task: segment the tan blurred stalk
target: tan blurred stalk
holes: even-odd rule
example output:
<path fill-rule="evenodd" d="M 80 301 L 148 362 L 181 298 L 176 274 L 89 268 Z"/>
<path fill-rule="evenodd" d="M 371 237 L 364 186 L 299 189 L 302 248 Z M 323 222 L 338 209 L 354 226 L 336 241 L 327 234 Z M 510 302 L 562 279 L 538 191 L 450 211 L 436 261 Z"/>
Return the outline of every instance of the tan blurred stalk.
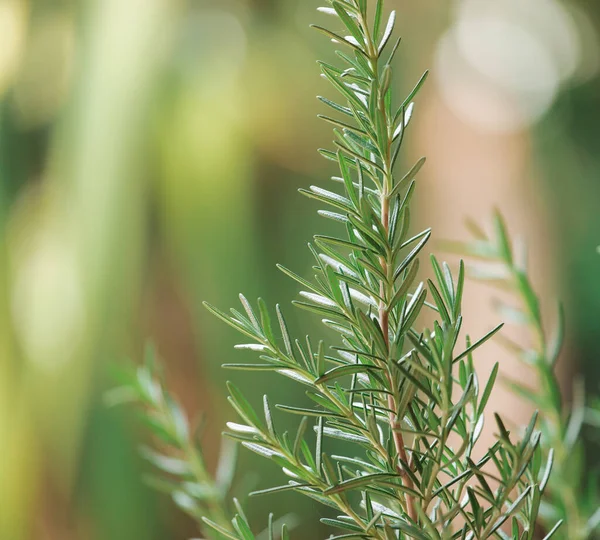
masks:
<path fill-rule="evenodd" d="M 470 240 L 464 222 L 467 216 L 483 226 L 490 224 L 494 208 L 499 208 L 505 216 L 511 232 L 527 240 L 533 278 L 539 290 L 548 290 L 552 285 L 553 276 L 547 273 L 551 266 L 544 263 L 550 259 L 550 246 L 543 203 L 540 199 L 533 171 L 529 134 L 525 131 L 508 134 L 487 133 L 463 122 L 450 111 L 433 89 L 425 98 L 417 144 L 419 151 L 428 155 L 427 172 L 423 179 L 426 184 L 428 221 L 433 222 L 436 238 L 447 240 Z M 492 308 L 492 300 L 500 296 L 496 291 L 479 283 L 468 281 L 463 306 L 465 325 L 473 338 L 484 335 L 500 322 L 500 317 Z M 524 368 L 522 363 L 493 341 L 481 350 L 477 359 L 480 380 L 486 381 L 495 362 L 500 362 L 500 373 L 535 387 L 536 382 L 533 374 Z M 489 406 L 519 426 L 527 423 L 533 410 L 526 405 L 501 383 L 495 387 Z M 526 335 L 515 335 L 515 329 L 508 325 L 503 330 L 504 335 L 521 342 L 530 338 Z M 487 421 L 488 433 L 493 430 L 493 422 Z"/>
<path fill-rule="evenodd" d="M 169 37 L 169 19 L 177 3 L 167 0 L 89 0 L 82 5 L 85 21 L 75 76 L 74 94 L 54 135 L 49 166 L 40 192 L 29 193 L 11 216 L 8 249 L 10 315 L 24 363 L 19 383 L 4 372 L 0 373 L 1 389 L 11 388 L 13 395 L 3 391 L 0 413 L 0 440 L 11 442 L 0 446 L 0 461 L 12 484 L 0 479 L 0 538 L 28 538 L 37 513 L 33 507 L 43 462 L 52 462 L 52 480 L 68 500 L 77 464 L 87 408 L 91 396 L 96 362 L 106 360 L 128 323 L 144 246 L 143 232 L 145 188 L 139 149 L 149 128 L 149 101 Z"/>

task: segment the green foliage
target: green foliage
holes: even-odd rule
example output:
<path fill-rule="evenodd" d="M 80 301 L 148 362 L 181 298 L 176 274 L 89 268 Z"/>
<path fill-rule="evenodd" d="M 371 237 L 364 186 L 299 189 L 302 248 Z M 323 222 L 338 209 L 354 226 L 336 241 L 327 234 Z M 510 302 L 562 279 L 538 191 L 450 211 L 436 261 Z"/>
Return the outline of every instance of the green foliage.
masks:
<path fill-rule="evenodd" d="M 145 364 L 134 370 L 122 371 L 117 375 L 122 385 L 107 395 L 108 404 L 133 403 L 138 405 L 143 422 L 154 436 L 160 452 L 145 446 L 141 448 L 141 454 L 152 466 L 155 472 L 146 478 L 149 485 L 170 496 L 178 507 L 197 522 L 205 539 L 226 539 L 255 540 L 242 507 L 237 499 L 233 499 L 234 511 L 227 502 L 233 481 L 237 451 L 234 445 L 224 443 L 215 478 L 208 472 L 198 440 L 198 436 L 191 431 L 190 424 L 182 408 L 165 389 L 164 380 L 159 376 L 160 370 L 152 347 L 147 347 Z M 281 525 L 281 534 L 275 534 L 275 525 L 271 513 L 268 528 L 260 537 L 270 540 L 277 538 L 288 539 L 287 526 Z"/>
<path fill-rule="evenodd" d="M 228 424 L 227 436 L 282 468 L 280 484 L 253 495 L 293 491 L 333 509 L 333 515 L 320 520 L 334 531 L 332 538 L 415 539 L 480 539 L 493 538 L 532 539 L 555 455 L 541 447 L 536 413 L 519 437 L 509 431 L 500 417 L 494 414 L 496 441 L 486 450 L 479 443 L 488 401 L 497 377 L 497 364 L 488 381 L 478 381 L 473 354 L 501 329 L 501 324 L 480 338 L 460 344 L 464 329 L 461 308 L 465 277 L 463 262 L 453 274 L 448 264 L 431 257 L 434 279 L 419 280 L 421 258 L 432 231 L 411 232 L 411 202 L 423 157 L 405 174 L 396 174 L 398 158 L 414 108 L 413 101 L 425 81 L 426 73 L 406 98 L 397 103 L 392 93 L 393 60 L 401 40 L 394 38 L 395 12 L 385 18 L 382 0 L 377 1 L 371 17 L 367 0 L 332 0 L 320 11 L 332 18 L 335 31 L 319 25 L 314 27 L 341 47 L 339 67 L 320 61 L 322 74 L 339 94 L 336 101 L 321 96 L 320 101 L 334 112 L 320 117 L 334 126 L 334 150 L 319 150 L 340 169 L 327 189 L 315 186 L 301 192 L 327 207 L 318 213 L 336 222 L 342 231 L 336 236 L 316 235 L 310 248 L 314 261 L 314 279 L 306 279 L 284 267 L 279 268 L 304 288 L 294 305 L 317 316 L 334 337 L 332 343 L 292 337 L 280 306 L 271 311 L 260 298 L 255 306 L 240 294 L 242 308 L 225 313 L 207 304 L 209 310 L 243 335 L 246 341 L 237 347 L 258 353 L 256 364 L 225 364 L 228 369 L 272 371 L 302 384 L 314 405 L 306 407 L 264 399 L 259 412 L 232 383 L 228 385 L 229 401 L 241 420 Z M 183 505 L 185 510 L 226 538 L 253 538 L 240 507 L 232 521 L 223 503 L 227 490 L 209 476 L 180 410 L 153 379 L 151 371 L 144 367 L 129 384 L 138 400 L 145 404 L 155 433 L 167 432 L 169 448 L 180 457 L 181 472 L 166 468 L 164 459 L 153 459 L 155 466 L 176 478 L 167 491 L 185 494 L 196 506 Z M 274 421 L 273 408 L 300 418 L 294 434 L 282 431 Z M 512 265 L 511 245 L 499 226 L 498 253 Z M 540 319 L 537 300 L 529 293 L 528 306 L 536 322 Z M 561 522 L 548 515 L 547 539 L 557 531 Z M 333 439 L 344 442 L 340 455 L 329 451 Z"/>
<path fill-rule="evenodd" d="M 396 14 L 392 12 L 384 25 L 382 2 L 377 2 L 373 23 L 369 21 L 366 1 L 334 1 L 319 10 L 332 17 L 341 34 L 319 25 L 314 27 L 342 47 L 340 67 L 320 61 L 322 74 L 340 94 L 340 102 L 319 98 L 336 116 L 320 116 L 334 127 L 334 150 L 320 150 L 322 155 L 338 164 L 340 173 L 333 188 L 312 187 L 301 192 L 328 207 L 318 213 L 341 224 L 342 236 L 316 236 L 310 249 L 314 257 L 316 274 L 311 282 L 285 268 L 280 268 L 303 287 L 297 306 L 318 316 L 339 337 L 333 346 L 291 338 L 281 308 L 276 307 L 276 322 L 261 299 L 255 308 L 241 295 L 242 310 L 226 314 L 209 305 L 209 310 L 252 341 L 239 347 L 256 351 L 262 363 L 252 365 L 228 364 L 230 368 L 274 371 L 305 385 L 314 408 L 275 404 L 278 409 L 303 417 L 296 434 L 281 433 L 273 423 L 270 402 L 265 395 L 263 415 L 256 412 L 234 385 L 229 385 L 230 401 L 243 423 L 230 425 L 229 437 L 280 465 L 287 481 L 267 492 L 293 490 L 335 509 L 337 517 L 322 520 L 345 538 L 485 538 L 504 535 L 500 527 L 509 520 L 512 538 L 533 538 L 534 526 L 552 462 L 550 455 L 543 467 L 535 416 L 518 442 L 496 415 L 497 442 L 477 459 L 474 452 L 484 424 L 484 410 L 496 377 L 481 385 L 475 372 L 473 354 L 500 326 L 473 344 L 458 345 L 462 326 L 461 303 L 464 284 L 463 264 L 454 276 L 448 265 L 432 257 L 435 280 L 418 282 L 420 256 L 430 236 L 430 229 L 410 235 L 410 210 L 416 175 L 425 160 L 397 179 L 395 166 L 413 110 L 413 100 L 425 79 L 424 75 L 404 101 L 395 105 L 391 90 L 392 62 L 400 41 L 392 41 Z M 326 452 L 329 438 L 346 441 L 344 455 L 332 455 Z M 421 313 L 428 308 L 436 318 L 431 328 L 420 328 Z M 311 424 L 317 435 L 314 449 L 303 435 Z"/>
<path fill-rule="evenodd" d="M 501 341 L 527 368 L 533 370 L 537 379 L 536 390 L 516 380 L 507 379 L 506 383 L 519 396 L 532 404 L 540 412 L 541 446 L 545 456 L 553 452 L 555 470 L 550 479 L 540 518 L 547 529 L 559 519 L 565 522 L 556 537 L 571 540 L 583 540 L 600 533 L 600 471 L 583 470 L 583 446 L 579 435 L 586 418 L 593 420 L 598 417 L 600 409 L 585 403 L 585 391 L 582 380 L 576 378 L 573 390 L 573 404 L 567 408 L 562 400 L 558 380 L 554 369 L 562 348 L 564 333 L 564 318 L 562 306 L 557 306 L 555 330 L 548 335 L 544 324 L 540 298 L 534 289 L 529 276 L 523 249 L 510 239 L 501 214 L 495 214 L 493 223 L 494 235 L 490 238 L 477 226 L 471 223 L 469 227 L 474 237 L 470 243 L 454 245 L 455 249 L 476 259 L 471 265 L 470 274 L 476 279 L 513 294 L 516 305 L 510 305 L 497 301 L 496 306 L 506 320 L 529 331 L 529 344 L 516 343 L 504 337 Z"/>

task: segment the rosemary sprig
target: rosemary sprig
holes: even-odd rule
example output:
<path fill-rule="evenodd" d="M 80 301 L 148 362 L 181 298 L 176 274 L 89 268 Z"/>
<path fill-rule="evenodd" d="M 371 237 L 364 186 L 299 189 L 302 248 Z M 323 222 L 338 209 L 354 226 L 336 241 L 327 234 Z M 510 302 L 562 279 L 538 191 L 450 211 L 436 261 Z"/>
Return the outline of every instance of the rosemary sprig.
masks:
<path fill-rule="evenodd" d="M 204 538 L 218 540 L 225 538 L 236 540 L 257 540 L 252 533 L 243 509 L 237 499 L 233 498 L 233 511 L 228 502 L 234 474 L 237 453 L 235 444 L 224 444 L 214 477 L 207 469 L 201 448 L 192 432 L 185 413 L 179 404 L 167 391 L 153 347 L 148 345 L 145 356 L 145 363 L 136 369 L 120 370 L 117 376 L 121 385 L 107 394 L 106 399 L 109 405 L 128 403 L 137 405 L 142 420 L 154 436 L 159 451 L 146 446 L 141 448 L 141 454 L 154 468 L 156 472 L 146 478 L 150 486 L 170 496 L 178 507 L 196 521 Z M 285 523 L 275 534 L 275 525 L 271 513 L 267 530 L 259 538 L 286 540 L 290 537 Z"/>
<path fill-rule="evenodd" d="M 587 413 L 593 407 L 585 402 L 585 392 L 581 379 L 575 379 L 572 405 L 567 408 L 563 402 L 555 369 L 564 341 L 564 317 L 562 305 L 556 305 L 556 329 L 549 336 L 544 323 L 540 297 L 535 290 L 528 271 L 524 245 L 519 245 L 510 238 L 503 217 L 497 211 L 493 220 L 494 235 L 490 237 L 478 225 L 468 222 L 474 240 L 466 243 L 455 243 L 450 247 L 473 258 L 470 268 L 472 277 L 504 291 L 510 291 L 515 299 L 515 305 L 495 302 L 499 312 L 509 321 L 528 330 L 530 337 L 530 344 L 519 344 L 505 338 L 501 343 L 522 362 L 525 369 L 533 370 L 537 379 L 536 389 L 529 388 L 517 380 L 506 378 L 506 385 L 540 411 L 540 427 L 542 434 L 542 448 L 545 455 L 553 451 L 555 472 L 551 475 L 540 520 L 549 530 L 557 520 L 563 520 L 563 525 L 556 537 L 571 540 L 584 540 L 600 532 L 600 511 L 597 494 L 585 487 L 588 483 L 593 487 L 600 474 L 581 470 L 579 457 L 583 449 L 579 436 Z"/>
<path fill-rule="evenodd" d="M 543 464 L 535 415 L 520 441 L 516 442 L 497 415 L 497 442 L 477 461 L 473 452 L 482 430 L 485 410 L 496 376 L 480 386 L 475 370 L 473 352 L 499 330 L 500 326 L 462 349 L 458 344 L 462 326 L 461 303 L 464 284 L 464 265 L 455 276 L 447 265 L 431 257 L 435 280 L 418 281 L 420 256 L 432 232 L 428 229 L 410 237 L 410 210 L 416 175 L 425 161 L 421 160 L 407 173 L 396 176 L 396 164 L 424 75 L 407 98 L 396 104 L 392 94 L 393 60 L 401 40 L 392 40 L 397 16 L 392 11 L 384 25 L 383 0 L 375 2 L 374 17 L 370 19 L 367 0 L 332 0 L 320 11 L 330 16 L 342 32 L 319 25 L 314 27 L 341 47 L 339 67 L 320 61 L 321 73 L 339 94 L 338 102 L 325 97 L 320 100 L 344 119 L 322 117 L 335 128 L 334 150 L 321 150 L 321 155 L 337 163 L 340 174 L 332 188 L 312 187 L 301 192 L 331 208 L 318 213 L 341 224 L 343 236 L 315 236 L 313 252 L 316 275 L 312 281 L 280 268 L 304 288 L 296 305 L 316 315 L 339 336 L 333 346 L 291 338 L 282 310 L 276 306 L 276 322 L 261 299 L 255 308 L 241 295 L 242 311 L 232 309 L 229 315 L 207 304 L 209 310 L 250 340 L 238 347 L 256 351 L 261 364 L 227 364 L 228 368 L 273 371 L 305 385 L 312 409 L 278 403 L 278 409 L 303 417 L 293 439 L 276 429 L 267 395 L 260 416 L 235 386 L 229 384 L 230 400 L 243 423 L 230 425 L 229 436 L 279 465 L 288 481 L 268 491 L 293 490 L 333 508 L 339 516 L 321 521 L 341 531 L 332 538 L 433 539 L 506 537 L 501 526 L 509 520 L 514 539 L 531 538 L 552 462 L 551 453 Z M 340 439 L 347 442 L 344 455 L 332 456 L 327 451 L 327 439 Z M 432 328 L 420 328 L 420 314 L 427 307 L 437 315 Z M 313 451 L 303 435 L 311 421 L 318 437 Z"/>
<path fill-rule="evenodd" d="M 268 395 L 264 397 L 260 414 L 235 385 L 228 383 L 229 399 L 241 422 L 228 424 L 227 436 L 282 468 L 282 483 L 252 495 L 294 491 L 334 509 L 335 515 L 320 520 L 335 531 L 331 538 L 442 540 L 504 538 L 533 540 L 544 501 L 562 500 L 561 511 L 542 515 L 550 539 L 559 529 L 561 516 L 568 522 L 575 503 L 566 498 L 574 486 L 566 476 L 568 455 L 578 431 L 577 413 L 564 425 L 558 387 L 550 367 L 559 351 L 546 340 L 537 299 L 525 272 L 516 265 L 504 226 L 498 218 L 496 243 L 479 236 L 472 253 L 503 262 L 524 301 L 524 312 L 537 337 L 540 347 L 524 354 L 540 372 L 547 394 L 538 405 L 543 416 L 538 432 L 536 412 L 518 440 L 495 414 L 496 442 L 483 453 L 479 447 L 487 406 L 499 370 L 496 364 L 488 381 L 478 381 L 473 354 L 502 328 L 501 324 L 473 342 L 468 336 L 463 347 L 459 342 L 463 332 L 462 301 L 465 279 L 463 262 L 454 274 L 448 265 L 431 256 L 434 279 L 419 281 L 421 256 L 431 235 L 429 228 L 411 236 L 411 201 L 424 157 L 405 174 L 397 174 L 397 162 L 425 73 L 407 97 L 398 103 L 392 94 L 393 60 L 401 41 L 393 38 L 397 16 L 392 12 L 384 24 L 383 0 L 374 0 L 371 12 L 368 0 L 331 0 L 319 12 L 332 17 L 336 28 L 314 27 L 341 47 L 339 67 L 320 61 L 321 73 L 339 94 L 337 100 L 319 98 L 334 113 L 320 116 L 334 127 L 334 149 L 319 151 L 338 166 L 339 174 L 328 188 L 314 187 L 300 192 L 329 207 L 318 212 L 343 227 L 338 236 L 316 235 L 310 249 L 315 261 L 313 281 L 283 267 L 279 268 L 303 287 L 297 306 L 317 316 L 336 338 L 332 344 L 292 338 L 280 306 L 273 313 L 260 298 L 255 306 L 240 294 L 242 309 L 225 313 L 206 303 L 208 310 L 246 337 L 238 347 L 256 352 L 259 362 L 225 364 L 228 369 L 274 372 L 302 384 L 314 405 L 308 408 L 280 402 L 275 408 L 300 418 L 294 434 L 279 430 Z M 168 395 L 151 362 L 124 380 L 125 394 L 142 405 L 147 423 L 166 446 L 164 453 L 144 452 L 161 474 L 156 486 L 165 488 L 184 510 L 196 518 L 204 534 L 212 538 L 255 540 L 240 504 L 234 499 L 235 511 L 226 502 L 231 482 L 210 476 L 180 406 Z M 345 442 L 342 453 L 335 456 L 328 451 L 330 438 Z M 430 328 L 423 327 L 421 314 L 427 308 L 436 317 Z M 568 538 L 579 538 L 581 519 L 577 516 L 575 529 L 565 529 Z M 272 516 L 263 537 L 275 539 Z M 554 477 L 550 473 L 556 460 L 562 471 Z M 314 445 L 306 435 L 311 428 L 317 434 Z M 594 513 L 585 524 L 589 533 L 594 523 Z M 289 537 L 284 525 L 280 537 Z"/>

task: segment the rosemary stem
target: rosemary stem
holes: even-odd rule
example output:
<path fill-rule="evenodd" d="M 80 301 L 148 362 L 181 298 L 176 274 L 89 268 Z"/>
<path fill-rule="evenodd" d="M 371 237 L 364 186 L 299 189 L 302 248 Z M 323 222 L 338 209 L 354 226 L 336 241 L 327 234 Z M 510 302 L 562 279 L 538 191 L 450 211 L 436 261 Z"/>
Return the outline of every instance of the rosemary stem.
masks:
<path fill-rule="evenodd" d="M 396 465 L 398 472 L 403 478 L 404 485 L 410 489 L 414 489 L 413 483 L 410 477 L 404 471 L 400 461 L 408 464 L 408 458 L 406 452 L 403 436 L 400 430 L 399 420 L 397 416 L 397 405 L 393 388 L 394 382 L 391 373 L 388 373 L 388 378 L 391 388 L 392 393 L 388 395 L 388 407 L 392 412 L 389 413 L 389 421 L 395 447 L 399 460 Z M 379 303 L 379 322 L 384 338 L 389 350 L 390 343 L 389 328 L 389 308 L 383 300 Z M 384 188 L 381 199 L 381 218 L 382 224 L 386 232 L 389 232 L 389 197 L 387 191 L 387 180 L 384 184 Z M 409 517 L 416 523 L 418 519 L 414 499 L 411 495 L 406 494 L 405 498 L 406 502 L 406 510 Z M 385 257 L 381 257 L 380 262 L 383 273 L 387 276 L 389 273 L 390 266 Z M 381 280 L 380 289 L 380 295 L 382 299 L 386 299 L 386 284 Z"/>

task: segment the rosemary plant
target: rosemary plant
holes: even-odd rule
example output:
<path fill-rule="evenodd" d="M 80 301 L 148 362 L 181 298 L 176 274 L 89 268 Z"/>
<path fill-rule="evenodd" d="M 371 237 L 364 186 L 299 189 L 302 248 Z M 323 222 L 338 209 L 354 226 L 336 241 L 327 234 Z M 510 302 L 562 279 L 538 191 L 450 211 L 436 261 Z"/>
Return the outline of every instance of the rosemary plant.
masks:
<path fill-rule="evenodd" d="M 211 539 L 234 538 L 248 540 L 255 540 L 240 502 L 234 497 L 232 501 L 233 505 L 227 504 L 234 476 L 237 452 L 235 445 L 225 441 L 214 478 L 208 471 L 197 435 L 193 433 L 185 413 L 175 399 L 165 390 L 166 386 L 153 347 L 147 347 L 144 364 L 134 370 L 120 370 L 117 376 L 122 384 L 106 396 L 109 405 L 132 403 L 138 405 L 142 420 L 156 437 L 160 452 L 144 446 L 141 450 L 142 456 L 152 464 L 156 472 L 146 477 L 147 483 L 157 490 L 170 496 L 178 507 L 197 522 L 204 538 Z M 274 523 L 273 515 L 269 514 L 268 527 L 261 535 L 263 540 L 289 539 L 287 525 Z M 280 527 L 276 534 L 275 527 Z"/>
<path fill-rule="evenodd" d="M 413 101 L 426 77 L 426 73 L 403 101 L 395 105 L 391 89 L 392 63 L 401 40 L 394 38 L 395 12 L 384 21 L 382 0 L 376 2 L 373 19 L 369 21 L 367 0 L 333 0 L 320 12 L 332 17 L 341 34 L 318 25 L 314 27 L 339 45 L 340 67 L 320 61 L 321 73 L 339 93 L 339 102 L 318 98 L 336 114 L 320 116 L 335 127 L 335 150 L 321 150 L 321 155 L 337 163 L 341 175 L 332 180 L 343 192 L 314 186 L 301 192 L 328 207 L 318 213 L 339 223 L 343 234 L 335 237 L 318 235 L 310 247 L 315 261 L 315 279 L 308 280 L 283 267 L 279 267 L 305 289 L 296 305 L 318 316 L 339 337 L 333 346 L 291 338 L 282 310 L 277 305 L 275 325 L 265 303 L 259 299 L 257 311 L 240 295 L 243 310 L 226 314 L 207 304 L 208 309 L 251 341 L 237 347 L 256 351 L 262 363 L 224 365 L 232 369 L 272 371 L 305 385 L 314 409 L 278 403 L 276 408 L 303 417 L 293 437 L 276 429 L 267 395 L 264 399 L 264 415 L 259 415 L 234 385 L 229 384 L 230 400 L 243 422 L 229 425 L 229 436 L 280 466 L 287 481 L 265 492 L 293 490 L 335 509 L 337 516 L 322 521 L 340 531 L 338 538 L 474 538 L 507 537 L 501 528 L 509 520 L 512 538 L 533 538 L 541 497 L 549 476 L 552 454 L 548 459 L 542 476 L 542 457 L 534 415 L 521 440 L 517 442 L 496 414 L 497 442 L 477 459 L 474 449 L 482 431 L 485 410 L 498 368 L 484 385 L 479 385 L 472 355 L 500 326 L 474 343 L 458 346 L 462 325 L 461 304 L 464 282 L 464 266 L 453 276 L 448 265 L 431 258 L 436 281 L 418 282 L 420 256 L 432 232 L 428 229 L 410 237 L 410 209 L 417 173 L 425 161 L 421 159 L 406 174 L 396 175 L 396 164 L 413 109 Z M 437 317 L 432 328 L 419 329 L 420 314 L 428 306 Z M 331 455 L 326 451 L 329 437 L 347 442 L 343 455 Z M 305 431 L 312 426 L 317 435 L 314 451 L 305 440 Z"/>
<path fill-rule="evenodd" d="M 235 385 L 228 383 L 230 401 L 241 421 L 228 424 L 228 435 L 246 448 L 270 460 L 281 469 L 281 483 L 258 493 L 264 495 L 291 490 L 333 509 L 332 516 L 320 520 L 333 531 L 331 538 L 411 539 L 418 540 L 510 538 L 533 540 L 542 496 L 551 474 L 553 451 L 542 452 L 535 414 L 518 439 L 495 414 L 496 440 L 488 449 L 478 444 L 498 368 L 496 364 L 488 381 L 478 381 L 473 355 L 502 325 L 476 340 L 464 339 L 461 310 L 465 273 L 462 261 L 454 274 L 448 265 L 431 256 L 434 280 L 419 281 L 420 261 L 431 234 L 429 228 L 411 236 L 411 205 L 417 174 L 426 160 L 420 159 L 408 172 L 397 174 L 398 159 L 413 110 L 413 102 L 426 78 L 424 74 L 407 97 L 397 103 L 392 93 L 392 64 L 401 40 L 394 38 L 395 12 L 384 17 L 383 0 L 331 0 L 320 12 L 331 19 L 334 31 L 320 25 L 315 28 L 338 45 L 339 66 L 320 61 L 322 74 L 339 94 L 338 99 L 319 98 L 333 113 L 320 116 L 335 128 L 334 150 L 321 150 L 321 155 L 337 164 L 339 172 L 327 189 L 314 186 L 301 192 L 327 207 L 318 213 L 340 225 L 339 236 L 316 235 L 310 248 L 314 261 L 315 278 L 309 281 L 284 267 L 279 268 L 303 287 L 297 306 L 317 316 L 331 332 L 333 342 L 293 339 L 280 306 L 271 311 L 260 298 L 254 307 L 241 295 L 242 309 L 225 313 L 207 304 L 209 310 L 243 335 L 246 341 L 237 347 L 257 352 L 258 363 L 225 364 L 228 369 L 263 371 L 289 378 L 304 386 L 313 407 L 278 402 L 274 408 L 299 417 L 295 433 L 282 432 L 274 421 L 270 400 L 266 395 L 259 414 Z M 185 510 L 198 518 L 206 534 L 241 540 L 255 539 L 239 505 L 235 516 L 224 503 L 229 483 L 211 479 L 180 411 L 146 367 L 128 382 L 155 432 L 169 445 L 171 457 L 147 453 L 155 465 L 176 481 L 165 486 Z M 331 438 L 345 443 L 338 456 L 328 451 Z M 434 319 L 429 328 L 424 328 L 424 311 Z M 548 526 L 546 538 L 553 536 L 559 523 Z"/>
<path fill-rule="evenodd" d="M 536 374 L 537 389 L 530 388 L 515 380 L 507 379 L 506 382 L 513 391 L 540 411 L 541 446 L 546 457 L 552 447 L 554 454 L 554 468 L 543 503 L 539 521 L 548 527 L 559 519 L 564 522 L 556 537 L 568 540 L 583 540 L 600 534 L 600 471 L 591 474 L 581 468 L 583 449 L 579 434 L 589 412 L 599 415 L 594 406 L 585 403 L 585 390 L 580 379 L 575 380 L 572 406 L 567 410 L 562 399 L 558 380 L 554 369 L 563 345 L 564 319 L 562 306 L 557 305 L 556 330 L 548 336 L 544 325 L 539 296 L 535 291 L 528 273 L 525 249 L 514 249 L 518 246 L 510 237 L 501 215 L 497 213 L 494 218 L 494 234 L 492 238 L 471 221 L 469 227 L 474 239 L 470 243 L 454 245 L 456 250 L 477 259 L 469 269 L 472 277 L 504 291 L 510 291 L 515 298 L 517 305 L 506 305 L 498 301 L 496 305 L 503 318 L 516 325 L 525 327 L 529 334 L 529 343 L 523 344 L 502 337 L 501 341 L 525 366 Z"/>

